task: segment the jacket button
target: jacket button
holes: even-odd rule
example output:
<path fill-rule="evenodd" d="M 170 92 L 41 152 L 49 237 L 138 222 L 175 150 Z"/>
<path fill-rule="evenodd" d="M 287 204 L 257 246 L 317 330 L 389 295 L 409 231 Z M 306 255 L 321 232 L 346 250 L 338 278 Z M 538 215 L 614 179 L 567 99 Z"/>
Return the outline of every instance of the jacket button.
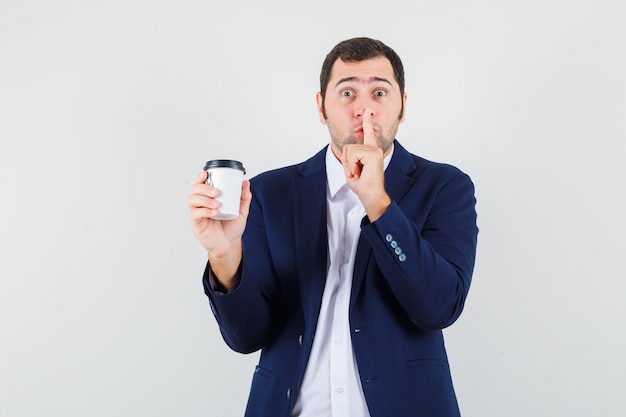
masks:
<path fill-rule="evenodd" d="M 303 340 L 303 335 L 301 335 L 303 334 L 299 335 L 298 340 L 299 345 L 302 346 Z"/>
<path fill-rule="evenodd" d="M 406 255 L 402 253 L 402 254 L 399 255 L 399 258 L 400 262 L 405 262 L 406 260 Z"/>
<path fill-rule="evenodd" d="M 391 234 L 387 234 L 385 237 L 385 238 L 387 242 L 391 242 L 393 240 L 393 236 Z"/>
<path fill-rule="evenodd" d="M 293 389 L 289 388 L 286 393 L 288 399 L 290 398 L 292 390 Z"/>
<path fill-rule="evenodd" d="M 390 245 L 392 248 L 396 248 L 398 245 L 398 244 L 395 240 L 391 242 Z"/>
<path fill-rule="evenodd" d="M 398 246 L 395 250 L 395 254 L 398 255 L 400 255 L 402 252 L 401 248 L 399 247 Z"/>

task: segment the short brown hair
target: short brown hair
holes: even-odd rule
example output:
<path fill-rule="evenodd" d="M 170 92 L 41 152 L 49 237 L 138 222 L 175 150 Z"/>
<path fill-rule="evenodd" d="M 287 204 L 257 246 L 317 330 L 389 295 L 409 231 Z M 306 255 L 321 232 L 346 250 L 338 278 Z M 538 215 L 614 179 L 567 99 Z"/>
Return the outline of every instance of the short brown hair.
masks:
<path fill-rule="evenodd" d="M 395 79 L 400 88 L 401 95 L 404 95 L 405 82 L 403 65 L 401 60 L 396 52 L 381 41 L 365 37 L 357 37 L 340 42 L 328 53 L 323 63 L 320 75 L 320 91 L 323 106 L 325 96 L 331 74 L 332 67 L 336 60 L 340 59 L 345 62 L 357 62 L 382 56 L 386 57 L 391 63 L 394 73 Z"/>

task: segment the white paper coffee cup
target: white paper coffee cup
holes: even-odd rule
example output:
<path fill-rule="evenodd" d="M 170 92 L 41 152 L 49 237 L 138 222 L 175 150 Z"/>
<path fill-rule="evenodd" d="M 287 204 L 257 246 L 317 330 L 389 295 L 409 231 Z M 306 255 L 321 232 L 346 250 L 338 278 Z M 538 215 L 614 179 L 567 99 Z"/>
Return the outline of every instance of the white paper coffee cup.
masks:
<path fill-rule="evenodd" d="M 246 172 L 241 162 L 233 160 L 218 159 L 220 160 L 211 160 L 207 162 L 204 168 L 208 173 L 208 177 L 206 183 L 218 189 L 221 193 L 216 198 L 220 203 L 219 214 L 211 218 L 218 220 L 231 220 L 236 219 L 239 215 L 241 192 L 243 177 Z"/>

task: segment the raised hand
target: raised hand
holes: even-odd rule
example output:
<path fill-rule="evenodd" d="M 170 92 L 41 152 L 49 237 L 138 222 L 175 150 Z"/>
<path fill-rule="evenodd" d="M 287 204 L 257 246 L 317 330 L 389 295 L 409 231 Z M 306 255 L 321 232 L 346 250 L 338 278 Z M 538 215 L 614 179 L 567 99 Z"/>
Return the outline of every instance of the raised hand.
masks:
<path fill-rule="evenodd" d="M 362 116 L 363 144 L 352 144 L 343 146 L 342 161 L 345 175 L 348 183 L 353 192 L 359 197 L 371 221 L 375 220 L 391 205 L 391 200 L 385 190 L 384 181 L 383 150 L 377 145 L 376 132 L 372 120 L 372 109 L 365 108 Z"/>

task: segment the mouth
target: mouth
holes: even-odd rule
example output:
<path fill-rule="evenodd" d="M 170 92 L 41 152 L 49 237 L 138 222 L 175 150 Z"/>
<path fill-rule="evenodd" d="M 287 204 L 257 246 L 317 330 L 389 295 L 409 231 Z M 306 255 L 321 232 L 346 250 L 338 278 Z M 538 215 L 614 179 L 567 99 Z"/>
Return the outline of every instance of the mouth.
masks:
<path fill-rule="evenodd" d="M 355 126 L 354 127 L 354 132 L 357 133 L 363 133 L 364 129 L 362 124 L 360 124 Z M 374 130 L 376 129 L 373 126 Z"/>

